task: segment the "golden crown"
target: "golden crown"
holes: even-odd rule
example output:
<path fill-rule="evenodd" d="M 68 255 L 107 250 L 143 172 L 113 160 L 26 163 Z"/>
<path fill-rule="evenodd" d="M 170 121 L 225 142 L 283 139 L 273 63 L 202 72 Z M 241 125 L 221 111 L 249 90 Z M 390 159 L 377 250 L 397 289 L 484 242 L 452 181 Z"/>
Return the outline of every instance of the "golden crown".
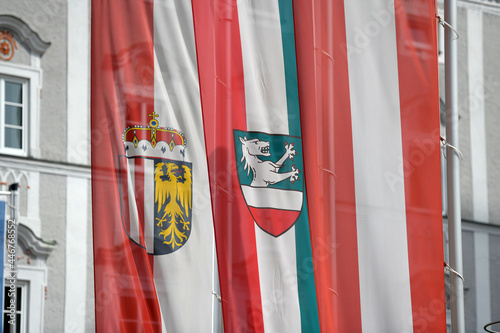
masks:
<path fill-rule="evenodd" d="M 127 157 L 145 156 L 152 157 L 160 157 L 184 160 L 185 154 L 185 150 L 187 142 L 183 133 L 175 129 L 168 127 L 160 127 L 157 119 L 159 115 L 154 112 L 148 115 L 150 118 L 148 126 L 135 125 L 126 128 L 123 133 L 122 138 L 124 145 L 125 153 Z"/>

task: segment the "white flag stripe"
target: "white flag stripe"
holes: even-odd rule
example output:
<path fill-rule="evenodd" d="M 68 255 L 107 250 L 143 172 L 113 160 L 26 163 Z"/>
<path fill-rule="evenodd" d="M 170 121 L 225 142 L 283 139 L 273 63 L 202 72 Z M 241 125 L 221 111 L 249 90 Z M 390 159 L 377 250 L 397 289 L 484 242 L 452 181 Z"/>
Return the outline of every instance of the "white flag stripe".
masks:
<path fill-rule="evenodd" d="M 139 219 L 138 211 L 137 206 L 135 199 L 135 159 L 127 159 L 127 165 L 128 175 L 127 173 L 128 195 L 129 216 L 130 228 L 130 238 L 140 244 Z"/>
<path fill-rule="evenodd" d="M 250 186 L 242 185 L 241 188 L 248 206 L 258 208 L 271 208 L 296 211 L 300 211 L 302 207 L 303 195 L 302 191 L 285 190 L 273 188 L 252 187 Z"/>
<path fill-rule="evenodd" d="M 190 0 L 178 0 L 158 1 L 154 0 L 154 53 L 155 57 L 154 76 L 155 110 L 159 115 L 159 126 L 177 129 L 185 135 L 187 142 L 184 161 L 192 163 L 192 192 L 191 235 L 184 246 L 172 254 L 161 256 L 155 256 L 154 267 L 154 277 L 164 325 L 163 332 L 167 329 L 171 332 L 204 332 L 212 328 L 212 318 L 213 232 L 207 166 L 196 60 L 194 33 L 191 4 Z"/>
<path fill-rule="evenodd" d="M 257 1 L 244 0 L 238 2 L 238 14 L 241 38 L 245 88 L 245 95 L 248 131 L 252 130 L 276 134 L 288 134 L 288 119 L 285 76 L 279 10 L 278 1 L 261 0 Z"/>
<path fill-rule="evenodd" d="M 255 225 L 256 239 L 261 287 L 261 293 L 263 317 L 265 332 L 279 332 L 288 333 L 301 332 L 301 321 L 298 294 L 296 255 L 295 254 L 295 227 L 293 227 L 282 235 L 277 238 L 265 232 Z"/>
<path fill-rule="evenodd" d="M 360 0 L 345 1 L 346 36 L 352 121 L 358 245 L 362 328 L 370 332 L 413 332 L 408 256 L 404 183 L 390 183 L 386 177 L 390 175 L 403 176 L 402 143 L 400 112 L 394 3 L 383 0 L 364 1 Z M 387 24 L 381 25 L 371 15 L 383 12 L 391 18 Z M 377 161 L 377 163 L 369 163 L 365 161 Z M 390 314 L 389 321 L 386 314 Z"/>
<path fill-rule="evenodd" d="M 154 216 L 154 161 L 151 159 L 145 159 L 144 162 L 144 218 L 145 222 L 144 231 L 145 245 L 148 253 L 154 253 L 154 223 L 156 223 Z"/>
<path fill-rule="evenodd" d="M 167 329 L 165 320 L 163 314 L 164 313 L 162 309 L 161 304 L 159 304 L 161 320 L 161 332 L 164 333 L 168 333 L 169 331 Z M 158 288 L 155 284 L 155 288 L 158 289 Z"/>
<path fill-rule="evenodd" d="M 172 0 L 162 1 L 154 0 L 154 31 L 155 45 L 154 49 L 155 77 L 154 91 L 155 95 L 155 111 L 159 114 L 160 126 L 171 127 L 179 130 L 187 135 L 189 127 L 195 130 L 202 130 L 201 107 L 195 49 L 194 31 L 192 17 L 192 13 L 184 10 L 188 5 L 191 9 L 191 3 L 185 0 L 176 1 Z M 190 145 L 187 150 L 188 154 L 193 152 L 194 146 Z M 188 145 L 191 140 L 187 137 Z M 168 124 L 164 125 L 161 119 Z M 201 132 L 195 132 L 198 136 Z"/>
<path fill-rule="evenodd" d="M 289 135 L 288 114 L 286 99 L 286 88 L 279 9 L 277 1 L 260 0 L 256 1 L 244 0 L 237 2 L 242 48 L 245 91 L 247 130 L 286 135 Z M 284 234 L 277 238 L 271 236 L 255 225 L 257 255 L 259 271 L 263 318 L 265 332 L 301 332 L 301 322 L 298 291 L 295 239 L 295 227 L 291 228 Z"/>

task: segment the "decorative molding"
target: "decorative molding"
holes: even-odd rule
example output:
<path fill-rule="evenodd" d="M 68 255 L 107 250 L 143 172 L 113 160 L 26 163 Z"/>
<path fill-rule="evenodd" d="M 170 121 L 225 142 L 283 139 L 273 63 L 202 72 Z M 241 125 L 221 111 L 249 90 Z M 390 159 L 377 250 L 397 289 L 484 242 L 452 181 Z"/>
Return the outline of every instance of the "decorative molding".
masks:
<path fill-rule="evenodd" d="M 459 0 L 456 5 L 460 8 L 470 8 L 483 11 L 483 12 L 491 14 L 500 15 L 500 0 L 495 0 L 491 1 L 487 0 Z M 437 1 L 439 8 L 444 8 L 444 0 L 439 0 Z"/>
<path fill-rule="evenodd" d="M 30 181 L 28 173 L 26 171 L 19 169 L 14 169 L 6 168 L 4 169 L 0 168 L 0 180 L 2 187 L 2 188 L 8 185 L 7 183 L 8 177 L 12 177 L 15 183 L 21 183 L 22 179 L 23 178 L 24 178 L 28 187 L 30 186 Z"/>
<path fill-rule="evenodd" d="M 14 16 L 8 15 L 0 15 L 0 28 L 9 30 L 13 32 L 16 36 L 19 42 L 23 43 L 28 46 L 33 53 L 37 54 L 41 57 L 52 43 L 43 41 L 38 34 L 31 29 L 25 22 L 18 18 Z"/>
<path fill-rule="evenodd" d="M 62 163 L 39 160 L 27 158 L 4 155 L 0 155 L 0 168 L 3 167 L 9 169 L 21 170 L 29 172 L 37 172 L 41 173 L 73 177 L 91 179 L 91 171 L 90 166 L 86 166 L 74 164 Z"/>
<path fill-rule="evenodd" d="M 491 221 L 491 223 L 486 223 L 481 221 L 477 221 L 466 219 L 462 219 L 462 231 L 477 232 L 475 231 L 481 232 L 485 232 L 491 235 L 500 237 L 500 223 L 495 221 Z M 448 217 L 443 215 L 443 222 L 446 228 L 448 224 Z"/>
<path fill-rule="evenodd" d="M 11 31 L 4 30 L 0 30 L 0 59 L 4 60 L 5 61 L 9 61 L 14 55 L 16 49 L 17 51 L 17 44 Z"/>
<path fill-rule="evenodd" d="M 39 69 L 41 66 L 40 55 L 33 53 L 31 53 L 31 59 L 30 57 L 31 63 L 31 67 Z"/>
<path fill-rule="evenodd" d="M 475 3 L 479 5 L 495 7 L 499 8 L 500 6 L 500 0 L 464 0 L 464 2 L 466 2 Z"/>
<path fill-rule="evenodd" d="M 56 241 L 52 241 L 48 242 L 36 236 L 31 229 L 26 226 L 22 224 L 18 224 L 18 231 L 17 229 L 18 237 L 18 241 L 22 243 L 26 250 L 29 250 L 31 254 L 39 258 L 46 260 L 54 248 L 57 243 Z"/>

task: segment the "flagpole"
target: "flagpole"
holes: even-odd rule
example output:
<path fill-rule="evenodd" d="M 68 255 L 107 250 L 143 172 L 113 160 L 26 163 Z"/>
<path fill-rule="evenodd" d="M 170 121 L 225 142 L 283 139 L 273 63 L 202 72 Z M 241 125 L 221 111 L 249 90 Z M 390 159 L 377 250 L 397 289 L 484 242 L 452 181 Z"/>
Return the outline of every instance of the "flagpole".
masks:
<path fill-rule="evenodd" d="M 454 148 L 458 149 L 459 141 L 458 94 L 457 65 L 457 37 L 452 29 L 447 28 L 445 31 L 445 82 L 446 86 L 445 90 L 446 108 L 446 140 L 450 144 L 446 146 L 447 166 L 448 221 L 450 265 L 454 270 L 463 275 L 461 211 L 460 194 L 460 181 L 459 177 L 460 173 L 459 156 Z M 463 282 L 457 274 L 450 273 L 451 291 L 451 324 L 453 333 L 465 333 Z M 445 21 L 452 27 L 457 27 L 457 0 L 445 0 Z"/>

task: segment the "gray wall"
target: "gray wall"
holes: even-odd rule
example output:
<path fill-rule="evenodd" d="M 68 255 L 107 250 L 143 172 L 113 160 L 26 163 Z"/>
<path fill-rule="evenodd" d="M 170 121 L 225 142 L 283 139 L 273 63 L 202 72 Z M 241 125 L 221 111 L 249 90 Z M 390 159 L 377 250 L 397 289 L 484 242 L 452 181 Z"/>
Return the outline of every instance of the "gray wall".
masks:
<path fill-rule="evenodd" d="M 500 39 L 499 35 L 500 31 L 500 15 L 496 15 L 485 13 L 483 18 L 484 28 L 484 62 L 489 65 L 485 70 L 485 77 L 486 87 L 485 91 L 486 97 L 485 101 L 486 111 L 487 154 L 487 164 L 489 179 L 488 190 L 490 198 L 489 213 L 491 223 L 500 224 L 500 123 Z"/>
<path fill-rule="evenodd" d="M 462 217 L 471 219 L 473 213 L 472 184 L 470 143 L 469 102 L 468 79 L 468 66 L 467 43 L 467 14 L 465 9 L 459 7 L 457 21 L 458 23 L 457 30 L 460 36 L 458 40 L 458 85 L 459 121 L 460 143 L 459 147 L 464 156 L 461 166 L 461 177 L 460 175 L 461 191 Z"/>
<path fill-rule="evenodd" d="M 47 293 L 44 312 L 44 332 L 64 332 L 64 309 L 65 291 L 66 239 L 66 177 L 60 176 L 41 174 L 40 177 L 40 216 L 43 223 L 42 228 L 42 238 L 49 240 L 56 240 L 57 244 L 47 260 L 48 275 L 47 280 Z"/>
<path fill-rule="evenodd" d="M 464 268 L 464 286 L 465 320 L 466 332 L 476 332 L 476 301 L 475 278 L 474 245 L 474 237 L 472 232 L 467 231 L 463 233 L 463 248 L 464 258 L 463 262 Z"/>

